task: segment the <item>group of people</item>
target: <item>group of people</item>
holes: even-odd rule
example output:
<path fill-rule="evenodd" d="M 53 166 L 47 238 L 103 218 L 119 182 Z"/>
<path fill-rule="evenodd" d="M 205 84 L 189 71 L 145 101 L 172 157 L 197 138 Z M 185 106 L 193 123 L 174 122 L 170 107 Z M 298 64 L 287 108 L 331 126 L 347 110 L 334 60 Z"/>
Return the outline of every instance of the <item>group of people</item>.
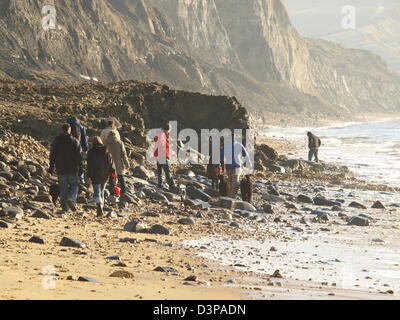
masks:
<path fill-rule="evenodd" d="M 126 191 L 126 187 L 124 175 L 129 166 L 127 154 L 124 144 L 113 120 L 109 120 L 106 128 L 102 130 L 100 136 L 93 136 L 91 140 L 91 146 L 89 150 L 89 140 L 85 129 L 76 118 L 70 118 L 62 127 L 62 133 L 55 138 L 51 145 L 49 175 L 57 174 L 59 187 L 61 205 L 62 209 L 61 214 L 68 212 L 69 210 L 76 211 L 76 204 L 80 184 L 84 182 L 84 159 L 86 154 L 86 178 L 91 180 L 95 197 L 87 202 L 96 203 L 98 216 L 102 216 L 105 199 L 105 189 L 108 181 L 110 195 L 123 195 Z M 241 185 L 240 176 L 245 174 L 244 182 L 249 181 L 250 172 L 246 173 L 244 170 L 251 168 L 251 162 L 249 154 L 244 146 L 232 136 L 232 145 L 227 147 L 222 143 L 219 152 L 219 160 L 216 164 L 210 156 L 207 168 L 208 177 L 212 180 L 212 187 L 218 190 L 222 178 L 226 175 L 224 195 L 235 199 Z M 158 187 L 162 188 L 163 184 L 162 176 L 164 172 L 170 190 L 174 191 L 176 187 L 172 177 L 169 164 L 170 158 L 170 126 L 167 122 L 162 128 L 162 132 L 154 139 L 155 145 L 154 154 L 157 164 Z M 313 156 L 318 163 L 318 150 L 321 145 L 321 140 L 310 132 L 308 132 L 309 148 L 309 162 Z"/>
<path fill-rule="evenodd" d="M 57 174 L 60 194 L 61 208 L 62 208 L 61 215 L 69 211 L 69 210 L 76 211 L 76 204 L 80 184 L 84 182 L 84 162 L 85 154 L 87 159 L 86 172 L 86 178 L 91 180 L 95 197 L 87 202 L 96 203 L 98 216 L 102 216 L 105 198 L 104 194 L 107 182 L 110 181 L 109 185 L 111 194 L 121 193 L 122 194 L 126 192 L 124 174 L 129 167 L 129 163 L 126 150 L 113 120 L 108 121 L 107 127 L 102 131 L 100 136 L 96 136 L 92 137 L 91 142 L 92 147 L 89 150 L 89 140 L 85 129 L 76 118 L 72 118 L 62 125 L 62 133 L 57 136 L 52 143 L 50 153 L 50 166 L 48 171 L 49 175 Z M 117 187 L 117 179 L 121 188 Z"/>

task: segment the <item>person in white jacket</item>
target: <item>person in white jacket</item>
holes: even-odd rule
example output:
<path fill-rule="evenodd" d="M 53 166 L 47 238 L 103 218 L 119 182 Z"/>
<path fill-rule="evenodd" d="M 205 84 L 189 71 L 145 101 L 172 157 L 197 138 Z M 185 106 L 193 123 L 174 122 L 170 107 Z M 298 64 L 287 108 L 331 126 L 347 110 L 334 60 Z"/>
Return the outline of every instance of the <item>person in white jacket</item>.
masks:
<path fill-rule="evenodd" d="M 108 137 L 110 132 L 114 130 L 116 131 L 116 136 L 119 140 L 120 139 L 120 135 L 118 131 L 116 130 L 116 126 L 114 121 L 113 120 L 109 120 L 106 128 L 102 130 L 100 137 L 104 144 L 106 144 L 107 140 Z"/>

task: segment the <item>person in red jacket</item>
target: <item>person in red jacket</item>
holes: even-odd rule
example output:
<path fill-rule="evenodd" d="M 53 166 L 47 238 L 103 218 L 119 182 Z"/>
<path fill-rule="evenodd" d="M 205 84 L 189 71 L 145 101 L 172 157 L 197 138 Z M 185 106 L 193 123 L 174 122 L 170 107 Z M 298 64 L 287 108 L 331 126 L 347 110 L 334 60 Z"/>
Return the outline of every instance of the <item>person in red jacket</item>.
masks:
<path fill-rule="evenodd" d="M 166 176 L 167 182 L 171 190 L 175 185 L 170 173 L 169 163 L 170 155 L 170 145 L 169 138 L 170 126 L 168 123 L 163 126 L 163 132 L 153 140 L 157 143 L 156 144 L 154 152 L 154 156 L 157 161 L 158 187 L 162 188 L 162 171 L 164 171 Z"/>

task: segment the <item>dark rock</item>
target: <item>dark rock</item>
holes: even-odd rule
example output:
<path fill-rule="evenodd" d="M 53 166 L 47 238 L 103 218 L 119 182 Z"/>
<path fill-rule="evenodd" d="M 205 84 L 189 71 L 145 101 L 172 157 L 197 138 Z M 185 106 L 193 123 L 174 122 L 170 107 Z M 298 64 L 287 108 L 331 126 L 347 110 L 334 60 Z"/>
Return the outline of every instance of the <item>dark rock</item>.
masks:
<path fill-rule="evenodd" d="M 104 258 L 107 260 L 120 261 L 120 257 L 118 256 L 111 256 Z"/>
<path fill-rule="evenodd" d="M 31 202 L 28 202 L 24 203 L 23 209 L 26 210 L 38 210 L 40 207 L 36 204 Z"/>
<path fill-rule="evenodd" d="M 232 227 L 238 228 L 241 226 L 236 222 L 234 221 L 230 223 L 231 228 Z"/>
<path fill-rule="evenodd" d="M 272 214 L 274 213 L 274 209 L 272 205 L 268 204 L 266 204 L 263 206 L 263 210 L 265 213 Z"/>
<path fill-rule="evenodd" d="M 369 226 L 369 219 L 365 218 L 366 217 L 355 216 L 353 217 L 352 217 L 348 223 L 348 225 L 365 226 Z"/>
<path fill-rule="evenodd" d="M 33 201 L 38 202 L 52 203 L 50 196 L 45 194 L 43 194 L 36 196 L 33 200 Z"/>
<path fill-rule="evenodd" d="M 179 219 L 178 222 L 179 224 L 186 225 L 194 225 L 195 223 L 195 221 L 193 219 L 189 218 L 181 218 L 183 219 Z"/>
<path fill-rule="evenodd" d="M 29 217 L 34 218 L 51 219 L 52 217 L 52 216 L 40 210 L 37 210 Z"/>
<path fill-rule="evenodd" d="M 151 171 L 146 169 L 146 168 L 142 166 L 138 166 L 132 169 L 131 170 L 133 176 L 146 180 L 147 180 L 155 176 L 154 172 Z"/>
<path fill-rule="evenodd" d="M 271 187 L 268 188 L 268 193 L 272 195 L 279 196 L 280 196 L 280 194 L 275 188 Z"/>
<path fill-rule="evenodd" d="M 363 205 L 357 202 L 354 202 L 354 201 L 350 203 L 349 206 L 350 207 L 352 207 L 360 209 L 367 209 L 366 206 Z"/>
<path fill-rule="evenodd" d="M 211 188 L 207 188 L 203 191 L 210 196 L 210 197 L 215 198 L 220 196 L 220 192 L 217 190 Z"/>
<path fill-rule="evenodd" d="M 160 225 L 156 224 L 157 225 L 153 225 L 148 231 L 148 233 L 152 234 L 156 234 L 169 235 L 170 233 L 170 231 L 166 228 Z"/>
<path fill-rule="evenodd" d="M 84 276 L 80 276 L 78 279 L 78 281 L 87 282 L 100 283 L 100 281 L 89 277 Z"/>
<path fill-rule="evenodd" d="M 34 243 L 40 244 L 44 244 L 45 243 L 43 239 L 37 236 L 33 236 L 27 241 Z"/>
<path fill-rule="evenodd" d="M 27 179 L 21 174 L 19 172 L 15 172 L 13 176 L 13 182 L 23 183 L 27 181 Z"/>
<path fill-rule="evenodd" d="M 341 207 L 341 203 L 327 199 L 323 197 L 318 196 L 313 199 L 315 205 L 325 206 L 329 206 L 331 207 L 336 205 L 337 206 Z"/>
<path fill-rule="evenodd" d="M 235 209 L 237 204 L 239 203 L 239 200 L 233 199 L 234 198 L 224 197 L 220 197 L 219 202 L 219 206 L 223 208 L 230 209 Z"/>
<path fill-rule="evenodd" d="M 153 212 L 148 212 L 150 211 L 146 212 L 145 212 L 141 214 L 141 216 L 146 217 L 160 217 L 160 214 Z"/>
<path fill-rule="evenodd" d="M 360 214 L 357 216 L 362 217 L 369 219 L 370 221 L 374 220 L 372 217 L 366 214 Z"/>
<path fill-rule="evenodd" d="M 156 191 L 154 192 L 152 192 L 149 196 L 149 198 L 154 200 L 164 202 L 168 202 L 168 200 L 164 194 L 160 192 Z"/>
<path fill-rule="evenodd" d="M 137 202 L 134 196 L 130 194 L 126 193 L 122 195 L 121 195 L 119 200 L 121 201 L 119 202 L 131 204 L 136 204 Z"/>
<path fill-rule="evenodd" d="M 381 203 L 383 202 L 377 201 L 372 205 L 371 209 L 372 208 L 377 209 L 386 209 L 386 207 Z"/>
<path fill-rule="evenodd" d="M 154 268 L 154 271 L 161 272 L 169 273 L 173 274 L 177 274 L 179 273 L 176 269 L 168 267 L 159 267 L 161 266 Z"/>
<path fill-rule="evenodd" d="M 297 210 L 298 209 L 294 204 L 290 203 L 285 203 L 285 207 L 288 209 Z"/>
<path fill-rule="evenodd" d="M 274 164 L 269 166 L 268 165 L 268 169 L 272 172 L 279 173 L 283 174 L 287 172 L 286 171 L 285 168 L 279 165 Z"/>
<path fill-rule="evenodd" d="M 147 227 L 144 223 L 139 220 L 135 220 L 130 222 L 129 222 L 125 224 L 124 229 L 125 231 L 134 232 L 145 232 L 147 231 Z"/>
<path fill-rule="evenodd" d="M 121 270 L 117 271 L 116 271 L 111 274 L 110 273 L 110 277 L 113 277 L 125 279 L 129 279 L 134 278 L 134 275 L 131 273 L 127 271 Z"/>
<path fill-rule="evenodd" d="M 17 207 L 10 207 L 3 209 L 0 213 L 0 217 L 5 217 L 18 220 L 23 218 L 24 216 L 23 210 L 21 208 Z"/>
<path fill-rule="evenodd" d="M 280 270 L 275 270 L 273 274 L 272 273 L 271 277 L 276 278 L 283 278 L 283 276 Z"/>
<path fill-rule="evenodd" d="M 331 210 L 334 211 L 341 211 L 342 210 L 341 207 L 340 207 L 336 205 L 332 207 Z"/>
<path fill-rule="evenodd" d="M 136 244 L 140 242 L 137 239 L 125 237 L 126 238 L 123 238 L 119 239 L 119 242 L 125 243 L 129 243 Z"/>
<path fill-rule="evenodd" d="M 273 195 L 267 194 L 269 193 L 265 193 L 262 195 L 262 199 L 267 201 L 274 202 L 286 202 L 286 200 L 281 197 L 280 197 Z"/>
<path fill-rule="evenodd" d="M 71 239 L 72 238 L 65 237 L 61 240 L 60 245 L 61 246 L 72 247 L 81 248 L 85 248 L 86 246 L 85 244 L 80 241 Z"/>
<path fill-rule="evenodd" d="M 186 194 L 192 199 L 200 199 L 200 200 L 208 202 L 211 198 L 211 196 L 200 189 L 195 187 L 188 187 L 186 190 Z"/>
<path fill-rule="evenodd" d="M 14 226 L 10 223 L 2 220 L 0 220 L 0 228 L 7 228 L 9 229 L 13 227 Z"/>
<path fill-rule="evenodd" d="M 193 275 L 191 276 L 190 276 L 184 279 L 184 281 L 197 281 L 197 276 Z"/>
<path fill-rule="evenodd" d="M 297 199 L 299 202 L 313 204 L 314 202 L 311 197 L 304 195 L 299 195 L 297 198 Z"/>
<path fill-rule="evenodd" d="M 245 267 L 246 269 L 247 266 L 239 263 L 235 263 L 237 264 L 234 264 L 234 266 L 239 267 Z"/>
<path fill-rule="evenodd" d="M 2 177 L 6 179 L 7 181 L 11 181 L 13 179 L 13 175 L 12 172 L 2 171 L 0 171 L 0 177 Z"/>

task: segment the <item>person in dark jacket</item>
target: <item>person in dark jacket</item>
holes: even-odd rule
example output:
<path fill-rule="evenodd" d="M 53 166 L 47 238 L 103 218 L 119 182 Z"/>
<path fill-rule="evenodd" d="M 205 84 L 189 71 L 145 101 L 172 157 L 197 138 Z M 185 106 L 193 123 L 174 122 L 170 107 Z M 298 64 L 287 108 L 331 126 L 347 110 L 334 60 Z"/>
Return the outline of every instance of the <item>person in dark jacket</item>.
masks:
<path fill-rule="evenodd" d="M 72 136 L 76 138 L 79 142 L 83 152 L 87 152 L 89 148 L 88 139 L 88 138 L 85 127 L 81 125 L 80 121 L 75 118 L 71 118 L 67 121 L 69 125 L 70 123 L 71 128 L 71 132 Z"/>
<path fill-rule="evenodd" d="M 319 161 L 318 156 L 319 147 L 321 146 L 321 142 L 320 138 L 316 136 L 310 132 L 307 133 L 308 139 L 309 154 L 308 157 L 309 161 L 312 161 L 313 156 L 318 164 Z"/>
<path fill-rule="evenodd" d="M 101 138 L 98 136 L 93 137 L 93 147 L 89 150 L 87 160 L 87 177 L 91 179 L 93 185 L 94 195 L 94 199 L 90 201 L 97 203 L 97 216 L 103 216 L 104 194 L 106 183 L 109 177 L 114 171 L 113 167 L 114 165 L 113 160 L 111 154 L 107 150 L 106 146 L 102 142 Z"/>
<path fill-rule="evenodd" d="M 83 168 L 80 144 L 71 134 L 71 128 L 69 124 L 64 124 L 62 127 L 62 133 L 55 138 L 52 144 L 50 154 L 50 167 L 48 171 L 50 175 L 53 174 L 58 174 L 58 178 L 60 190 L 60 197 L 62 209 L 62 214 L 69 211 L 69 209 L 76 211 L 75 205 L 79 189 L 79 178 L 83 172 Z"/>

